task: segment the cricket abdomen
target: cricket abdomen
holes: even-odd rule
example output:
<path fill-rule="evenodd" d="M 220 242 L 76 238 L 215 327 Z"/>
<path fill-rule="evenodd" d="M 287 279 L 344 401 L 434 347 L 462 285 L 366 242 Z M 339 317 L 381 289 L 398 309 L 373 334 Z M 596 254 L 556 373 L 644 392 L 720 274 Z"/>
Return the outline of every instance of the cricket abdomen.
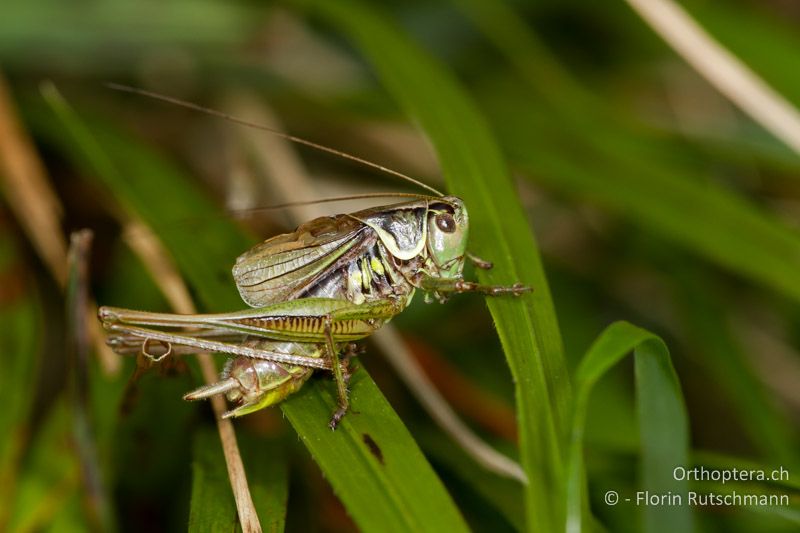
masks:
<path fill-rule="evenodd" d="M 274 316 L 238 319 L 230 321 L 241 326 L 245 326 L 253 335 L 286 341 L 292 341 L 306 343 L 322 342 L 326 333 L 326 320 L 324 315 L 304 316 L 291 316 Z M 338 341 L 347 342 L 361 339 L 371 334 L 383 323 L 371 318 L 352 318 L 348 319 L 336 320 L 329 325 L 330 332 Z"/>
<path fill-rule="evenodd" d="M 314 372 L 312 368 L 282 364 L 271 361 L 242 357 L 237 357 L 227 361 L 221 376 L 221 382 L 232 380 L 232 387 L 227 392 L 226 396 L 229 401 L 239 404 L 236 408 L 226 413 L 225 417 L 238 417 L 278 403 L 301 388 Z M 306 357 L 322 357 L 324 348 L 314 344 L 278 342 L 252 338 L 245 343 L 254 348 Z"/>

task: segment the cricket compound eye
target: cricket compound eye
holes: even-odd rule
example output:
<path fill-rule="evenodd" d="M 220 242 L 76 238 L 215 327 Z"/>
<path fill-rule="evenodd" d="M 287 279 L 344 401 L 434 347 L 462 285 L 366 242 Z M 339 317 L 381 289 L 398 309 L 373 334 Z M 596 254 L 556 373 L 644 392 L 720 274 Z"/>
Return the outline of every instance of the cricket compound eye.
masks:
<path fill-rule="evenodd" d="M 456 222 L 452 214 L 446 212 L 436 215 L 435 220 L 436 225 L 442 232 L 447 233 L 453 233 L 456 229 Z"/>
<path fill-rule="evenodd" d="M 428 231 L 427 246 L 434 263 L 439 267 L 437 275 L 441 277 L 456 278 L 460 276 L 465 252 L 468 229 L 468 221 L 465 210 L 462 205 L 454 200 L 453 205 L 447 204 L 441 207 L 433 206 L 428 223 Z"/>

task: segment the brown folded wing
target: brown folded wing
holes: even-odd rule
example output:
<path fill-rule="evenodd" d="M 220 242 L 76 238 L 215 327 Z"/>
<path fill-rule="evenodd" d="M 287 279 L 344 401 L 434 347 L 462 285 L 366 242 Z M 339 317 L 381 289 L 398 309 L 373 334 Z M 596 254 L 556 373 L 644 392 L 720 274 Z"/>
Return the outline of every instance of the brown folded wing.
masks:
<path fill-rule="evenodd" d="M 233 268 L 233 275 L 242 299 L 251 307 L 259 307 L 292 299 L 310 287 L 355 252 L 360 252 L 374 241 L 373 229 L 346 215 L 339 215 L 334 217 L 322 217 L 303 224 L 294 232 L 273 237 L 250 249 L 238 258 Z"/>

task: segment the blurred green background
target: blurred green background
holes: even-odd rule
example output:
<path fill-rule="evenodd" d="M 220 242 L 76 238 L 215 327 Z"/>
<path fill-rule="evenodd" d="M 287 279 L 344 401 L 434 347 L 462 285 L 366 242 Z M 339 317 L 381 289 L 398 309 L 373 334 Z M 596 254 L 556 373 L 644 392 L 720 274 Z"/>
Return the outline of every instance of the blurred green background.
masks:
<path fill-rule="evenodd" d="M 540 249 L 571 374 L 600 331 L 616 320 L 627 320 L 660 336 L 668 346 L 689 415 L 691 465 L 788 469 L 790 480 L 778 483 L 690 484 L 697 491 L 788 494 L 791 505 L 693 508 L 697 531 L 796 531 L 800 524 L 798 487 L 800 396 L 800 157 L 735 108 L 661 41 L 624 2 L 486 2 L 467 0 L 339 5 L 350 23 L 337 23 L 321 2 L 110 1 L 65 2 L 6 0 L 0 10 L 0 69 L 9 93 L 4 108 L 0 257 L 4 282 L 0 286 L 0 528 L 15 531 L 67 530 L 212 530 L 238 527 L 210 408 L 179 400 L 201 380 L 193 362 L 152 369 L 126 389 L 136 363 L 130 357 L 113 376 L 94 357 L 89 361 L 88 402 L 81 404 L 74 377 L 82 371 L 70 356 L 65 297 L 27 219 L 39 208 L 58 219 L 57 238 L 82 227 L 94 230 L 90 286 L 98 304 L 153 310 L 170 310 L 146 267 L 121 238 L 129 214 L 143 217 L 162 241 L 189 248 L 177 262 L 203 312 L 236 310 L 238 296 L 227 269 L 256 236 L 264 238 L 294 227 L 284 211 L 248 211 L 271 204 L 368 191 L 409 191 L 408 185 L 320 152 L 297 149 L 313 181 L 310 198 L 286 196 L 293 185 L 265 171 L 259 157 L 280 158 L 250 142 L 240 127 L 195 112 L 106 89 L 104 81 L 122 82 L 196 102 L 257 122 L 275 121 L 288 131 L 418 177 L 436 187 L 446 187 L 428 133 L 405 110 L 383 86 L 375 60 L 384 50 L 369 49 L 356 28 L 368 28 L 372 10 L 436 61 L 474 103 L 502 151 Z M 516 456 L 515 387 L 483 298 L 464 295 L 440 306 L 416 302 L 394 322 L 443 394 L 475 431 L 501 450 Z M 376 529 L 341 502 L 279 409 L 271 409 L 236 422 L 262 526 L 293 531 Z M 633 363 L 625 359 L 599 382 L 590 400 L 585 437 L 587 495 L 593 518 L 586 528 L 615 531 L 651 530 L 640 506 L 604 504 L 607 489 L 633 495 L 640 485 L 638 426 Z M 360 359 L 427 458 L 472 530 L 534 529 L 535 519 L 524 517 L 522 486 L 482 471 L 436 427 L 370 343 Z M 681 2 L 705 28 L 794 105 L 800 105 L 800 8 L 789 1 Z M 16 115 L 62 208 L 56 210 L 46 191 L 33 190 L 21 206 L 8 131 Z M 43 96 L 43 83 L 53 83 L 122 173 L 109 180 Z M 76 411 L 90 419 L 96 471 L 87 473 L 76 431 Z M 216 293 L 192 283 L 202 275 L 214 280 Z M 331 215 L 363 204 L 327 205 Z M 187 273 L 184 264 L 207 264 L 201 274 Z M 411 89 L 427 79 L 405 79 Z M 331 387 L 322 375 L 314 387 Z"/>

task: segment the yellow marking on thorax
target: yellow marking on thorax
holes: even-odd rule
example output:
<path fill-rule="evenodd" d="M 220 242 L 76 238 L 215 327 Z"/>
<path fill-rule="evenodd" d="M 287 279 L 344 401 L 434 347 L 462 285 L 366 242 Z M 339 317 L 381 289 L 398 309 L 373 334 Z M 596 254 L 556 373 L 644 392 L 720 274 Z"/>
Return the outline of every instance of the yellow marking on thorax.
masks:
<path fill-rule="evenodd" d="M 370 265 L 373 271 L 382 276 L 386 274 L 385 273 L 383 265 L 376 257 L 372 257 L 370 261 Z"/>

